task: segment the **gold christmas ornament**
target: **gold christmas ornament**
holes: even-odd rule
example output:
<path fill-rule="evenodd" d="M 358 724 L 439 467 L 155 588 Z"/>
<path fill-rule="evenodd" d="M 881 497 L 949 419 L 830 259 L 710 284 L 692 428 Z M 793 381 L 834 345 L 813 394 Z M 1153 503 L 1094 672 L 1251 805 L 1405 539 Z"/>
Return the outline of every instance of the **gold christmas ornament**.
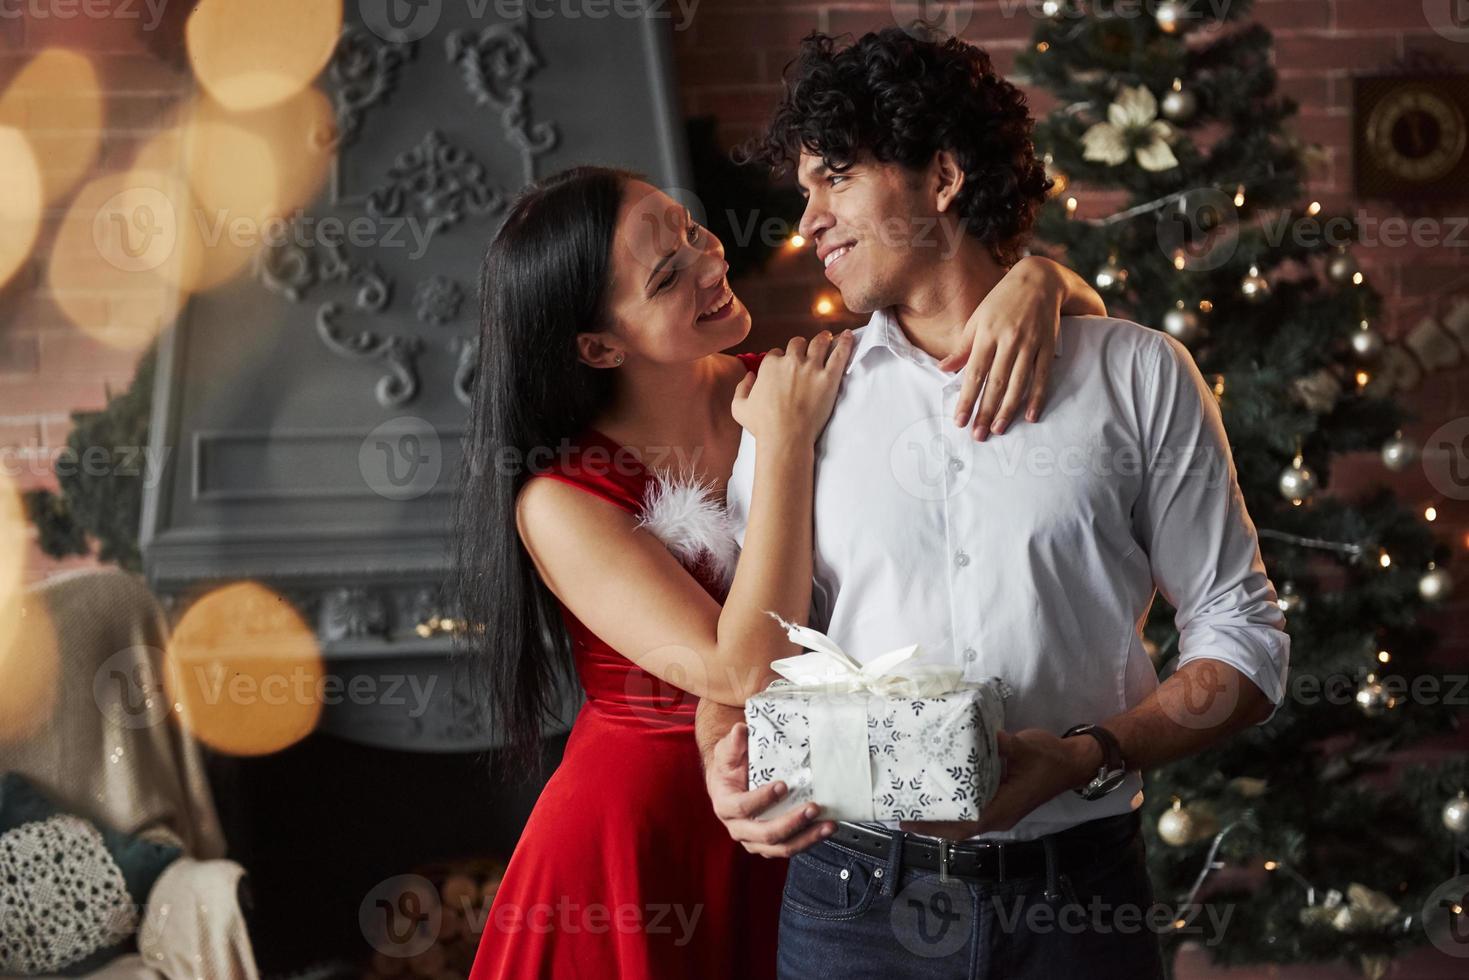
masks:
<path fill-rule="evenodd" d="M 1200 802 L 1185 806 L 1180 798 L 1174 797 L 1171 807 L 1160 815 L 1157 826 L 1160 839 L 1172 846 L 1184 846 L 1197 840 L 1211 836 L 1218 831 L 1218 822 L 1207 803 Z"/>

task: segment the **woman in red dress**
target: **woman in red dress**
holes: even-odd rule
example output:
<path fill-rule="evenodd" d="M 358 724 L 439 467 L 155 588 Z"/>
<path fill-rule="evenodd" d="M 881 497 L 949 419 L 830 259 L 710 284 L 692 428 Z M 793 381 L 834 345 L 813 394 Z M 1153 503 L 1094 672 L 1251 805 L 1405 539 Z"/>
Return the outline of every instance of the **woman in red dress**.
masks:
<path fill-rule="evenodd" d="M 732 980 L 772 977 L 785 861 L 758 858 L 736 845 L 710 808 L 692 727 L 699 698 L 737 707 L 771 680 L 770 661 L 796 652 L 769 612 L 804 623 L 810 603 L 813 445 L 831 410 L 854 340 L 826 332 L 761 355 L 724 355 L 749 334 L 750 316 L 728 286 L 722 244 L 671 198 L 630 172 L 583 166 L 522 191 L 492 243 L 482 270 L 479 356 L 454 525 L 450 597 L 469 626 L 459 638 L 494 724 L 507 740 L 491 765 L 536 778 L 541 734 L 571 674 L 586 694 L 558 766 L 538 798 L 488 913 L 471 978 L 634 978 Z M 721 502 L 744 427 L 760 443 L 753 497 L 739 562 Z M 1073 279 L 1035 305 L 1016 302 L 1031 286 L 995 289 L 981 308 L 1016 314 L 1025 346 L 1050 330 Z"/>

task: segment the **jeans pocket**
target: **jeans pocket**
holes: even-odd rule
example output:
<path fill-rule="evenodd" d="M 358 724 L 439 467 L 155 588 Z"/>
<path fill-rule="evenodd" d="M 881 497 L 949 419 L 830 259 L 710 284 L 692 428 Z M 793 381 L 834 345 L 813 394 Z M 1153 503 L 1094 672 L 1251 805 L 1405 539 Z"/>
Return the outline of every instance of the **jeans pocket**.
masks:
<path fill-rule="evenodd" d="M 872 875 L 873 868 L 863 861 L 823 842 L 790 858 L 783 899 L 784 907 L 806 916 L 829 920 L 851 919 L 860 916 L 871 904 L 880 886 L 880 880 Z"/>

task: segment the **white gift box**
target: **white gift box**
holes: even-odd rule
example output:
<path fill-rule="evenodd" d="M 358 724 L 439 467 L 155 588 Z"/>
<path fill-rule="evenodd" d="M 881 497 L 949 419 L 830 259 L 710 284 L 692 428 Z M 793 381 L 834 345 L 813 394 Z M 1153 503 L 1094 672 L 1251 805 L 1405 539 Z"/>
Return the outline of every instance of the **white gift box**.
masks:
<path fill-rule="evenodd" d="M 745 714 L 749 732 L 749 787 L 785 780 L 788 794 L 760 816 L 772 818 L 812 800 L 823 806 L 822 818 L 861 821 L 933 820 L 977 820 L 994 793 L 1002 772 L 996 737 L 1004 722 L 1003 702 L 1011 690 L 999 677 L 968 683 L 958 667 L 906 664 L 919 652 L 916 644 L 886 653 L 863 667 L 828 637 L 813 629 L 785 624 L 789 638 L 812 652 L 771 663 L 782 678 L 746 701 Z"/>

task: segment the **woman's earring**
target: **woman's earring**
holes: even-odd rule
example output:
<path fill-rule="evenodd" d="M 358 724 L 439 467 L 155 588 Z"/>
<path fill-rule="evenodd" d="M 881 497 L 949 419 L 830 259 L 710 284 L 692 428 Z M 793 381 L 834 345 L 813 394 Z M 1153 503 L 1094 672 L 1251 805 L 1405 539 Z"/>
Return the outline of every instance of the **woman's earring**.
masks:
<path fill-rule="evenodd" d="M 616 364 L 621 365 L 624 360 L 624 354 L 620 352 L 616 355 L 615 362 Z"/>

